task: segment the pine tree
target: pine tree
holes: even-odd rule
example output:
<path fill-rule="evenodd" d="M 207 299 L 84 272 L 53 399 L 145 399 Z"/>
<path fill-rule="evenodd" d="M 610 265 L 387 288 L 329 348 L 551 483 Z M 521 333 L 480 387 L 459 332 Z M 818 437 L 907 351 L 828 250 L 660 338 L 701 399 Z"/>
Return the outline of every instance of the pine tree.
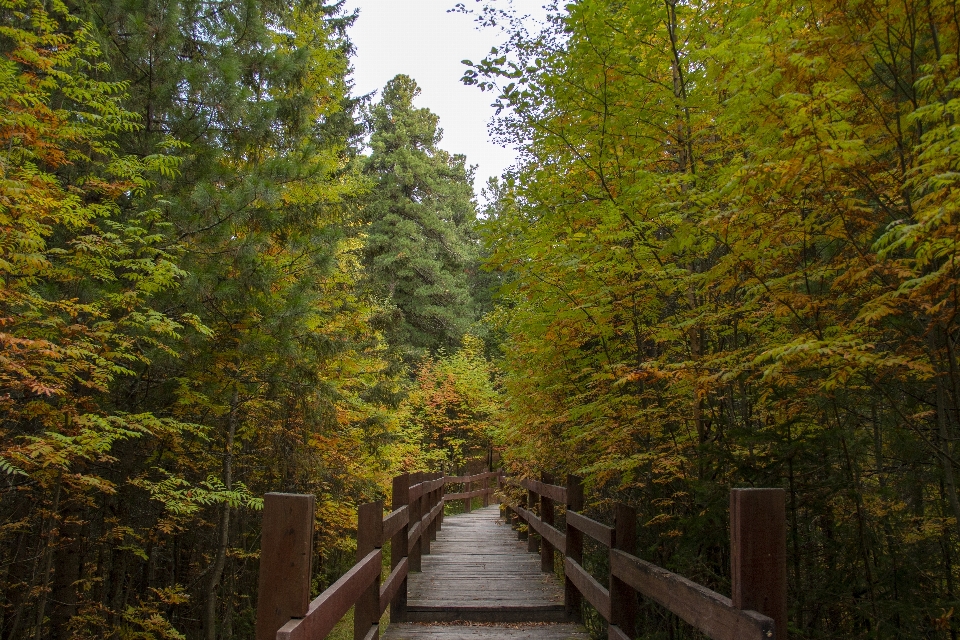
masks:
<path fill-rule="evenodd" d="M 367 111 L 372 151 L 364 168 L 375 184 L 365 206 L 365 217 L 370 223 L 364 253 L 372 288 L 396 311 L 387 319 L 385 332 L 391 345 L 401 351 L 408 362 L 443 348 L 455 349 L 476 315 L 466 273 L 476 257 L 476 244 L 471 237 L 476 217 L 471 181 L 472 176 L 462 155 L 452 155 L 438 147 L 442 136 L 437 116 L 425 108 L 416 108 L 413 103 L 420 90 L 413 78 L 399 74 L 386 85 L 381 101 Z"/>

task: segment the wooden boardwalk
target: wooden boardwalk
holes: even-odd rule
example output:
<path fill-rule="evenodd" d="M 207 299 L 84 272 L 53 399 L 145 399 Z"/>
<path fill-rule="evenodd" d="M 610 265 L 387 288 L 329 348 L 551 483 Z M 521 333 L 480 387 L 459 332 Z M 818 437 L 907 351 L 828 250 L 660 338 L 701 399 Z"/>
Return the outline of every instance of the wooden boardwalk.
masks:
<path fill-rule="evenodd" d="M 565 623 L 562 586 L 554 575 L 541 573 L 539 556 L 526 551 L 526 542 L 517 540 L 515 532 L 501 520 L 498 506 L 491 506 L 465 514 L 446 517 L 429 554 L 422 557 L 422 572 L 408 575 L 407 623 L 390 625 L 383 640 L 477 640 L 499 638 L 506 640 L 586 640 L 590 637 L 577 625 Z"/>
<path fill-rule="evenodd" d="M 610 525 L 585 515 L 583 479 L 571 474 L 565 486 L 551 484 L 551 477 L 510 479 L 498 471 L 459 476 L 417 472 L 393 478 L 392 511 L 386 512 L 382 502 L 364 503 L 357 510 L 357 563 L 311 602 L 310 598 L 313 537 L 316 513 L 314 494 L 265 494 L 256 631 L 256 640 L 322 640 L 353 607 L 353 640 L 377 640 L 382 617 L 388 608 L 394 624 L 386 630 L 383 640 L 590 640 L 583 628 L 566 620 L 565 611 L 578 612 L 586 602 L 606 621 L 609 640 L 631 640 L 637 636 L 637 594 L 655 602 L 714 640 L 787 640 L 786 495 L 782 488 L 731 489 L 730 496 L 731 598 L 635 556 L 637 513 L 629 504 L 615 503 Z M 492 500 L 494 485 L 524 488 L 527 494 L 508 504 L 507 513 L 528 528 L 528 544 L 517 540 L 495 505 L 443 519 L 444 505 L 451 501 Z M 609 582 L 603 585 L 583 565 L 584 539 L 588 537 L 608 552 Z M 564 508 L 564 529 L 555 528 L 556 507 Z M 553 571 L 561 566 L 566 580 L 563 590 Z M 462 491 L 448 492 L 447 485 L 461 485 Z M 500 494 L 506 498 L 519 492 L 512 490 Z M 540 554 L 526 551 L 540 546 Z"/>

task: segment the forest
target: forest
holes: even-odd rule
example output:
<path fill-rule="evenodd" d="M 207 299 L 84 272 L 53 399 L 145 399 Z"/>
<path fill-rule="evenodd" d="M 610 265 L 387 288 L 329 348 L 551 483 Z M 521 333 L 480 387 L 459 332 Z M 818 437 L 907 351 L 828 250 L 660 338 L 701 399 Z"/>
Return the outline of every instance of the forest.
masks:
<path fill-rule="evenodd" d="M 462 80 L 495 101 L 490 135 L 519 152 L 516 165 L 475 193 L 470 159 L 444 149 L 438 116 L 417 104 L 416 79 L 400 74 L 375 95 L 355 95 L 351 78 L 350 12 L 340 0 L 0 0 L 0 639 L 228 640 L 253 637 L 262 495 L 272 490 L 316 495 L 313 592 L 320 593 L 353 563 L 357 504 L 389 497 L 392 475 L 412 471 L 457 472 L 471 459 L 495 460 L 515 476 L 583 476 L 591 513 L 604 514 L 616 500 L 637 508 L 640 556 L 721 592 L 729 592 L 728 493 L 733 486 L 785 488 L 791 638 L 957 639 L 960 601 L 960 447 L 960 7 L 952 0 L 578 0 L 548 3 L 548 19 L 531 27 L 505 0 L 457 4 L 491 40 L 489 56 L 465 63 Z M 643 639 L 701 638 L 656 607 L 643 605 Z"/>

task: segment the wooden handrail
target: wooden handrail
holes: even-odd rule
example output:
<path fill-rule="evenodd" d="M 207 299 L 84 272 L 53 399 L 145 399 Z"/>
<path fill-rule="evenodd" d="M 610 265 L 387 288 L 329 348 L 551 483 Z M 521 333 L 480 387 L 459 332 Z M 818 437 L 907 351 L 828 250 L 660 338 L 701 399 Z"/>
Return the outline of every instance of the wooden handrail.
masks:
<path fill-rule="evenodd" d="M 447 476 L 443 479 L 445 484 L 458 484 L 468 482 L 472 482 L 499 476 L 499 471 L 494 472 L 483 472 L 483 473 L 465 476 Z"/>
<path fill-rule="evenodd" d="M 573 510 L 567 510 L 566 515 L 566 521 L 568 525 L 575 528 L 593 539 L 608 548 L 612 547 L 614 543 L 614 529 L 595 520 L 589 518 Z"/>
<path fill-rule="evenodd" d="M 306 615 L 302 618 L 290 620 L 276 632 L 276 640 L 312 640 L 325 637 L 353 605 L 363 592 L 380 574 L 382 555 L 380 548 L 371 552 L 312 602 Z"/>
<path fill-rule="evenodd" d="M 409 523 L 409 509 L 406 505 L 395 510 L 383 518 L 383 542 L 390 539 L 398 532 Z"/>
<path fill-rule="evenodd" d="M 524 479 L 520 481 L 520 486 L 541 496 L 545 496 L 552 500 L 562 504 L 566 503 L 567 496 L 566 488 L 556 485 L 549 484 L 530 479 Z"/>
<path fill-rule="evenodd" d="M 494 491 L 493 487 L 469 492 L 446 494 L 442 497 L 444 501 L 450 501 L 467 499 L 471 499 L 475 497 L 482 497 L 485 495 L 492 495 Z"/>
<path fill-rule="evenodd" d="M 544 538 L 556 549 L 562 553 L 565 553 L 566 547 L 566 536 L 551 525 L 544 522 L 532 512 L 521 507 L 517 507 L 517 511 L 524 519 L 531 528 Z"/>
<path fill-rule="evenodd" d="M 362 640 L 375 637 L 379 619 L 389 606 L 392 621 L 401 621 L 406 607 L 408 572 L 420 570 L 421 555 L 430 553 L 430 544 L 442 526 L 444 503 L 449 500 L 464 499 L 466 506 L 475 497 L 482 497 L 485 507 L 493 491 L 488 480 L 501 475 L 498 471 L 459 477 L 420 473 L 406 474 L 394 478 L 392 511 L 384 515 L 382 503 L 370 503 L 359 506 L 357 532 L 358 562 L 343 576 L 310 603 L 309 596 L 315 505 L 314 495 L 266 494 L 265 500 L 256 640 L 318 640 L 324 638 L 350 608 L 354 607 L 354 640 Z M 383 558 L 381 549 L 388 539 L 391 543 L 391 572 L 380 585 Z M 465 483 L 467 490 L 460 494 L 446 494 L 446 484 Z M 480 483 L 480 489 L 470 490 L 470 483 Z"/>
<path fill-rule="evenodd" d="M 409 564 L 408 560 L 405 556 L 396 567 L 392 571 L 380 589 L 380 611 L 381 615 L 395 598 L 399 590 L 403 585 L 409 571 Z"/>
<path fill-rule="evenodd" d="M 753 611 L 735 608 L 730 599 L 678 575 L 631 555 L 614 549 L 610 556 L 610 571 L 636 591 L 660 604 L 710 637 L 716 640 L 768 640 L 774 636 L 773 619 Z"/>
<path fill-rule="evenodd" d="M 526 506 L 505 504 L 506 509 L 528 525 L 529 550 L 536 551 L 535 533 L 540 536 L 543 571 L 553 571 L 553 548 L 564 553 L 565 603 L 568 615 L 578 617 L 580 599 L 586 599 L 609 623 L 609 639 L 614 640 L 633 639 L 637 614 L 635 592 L 652 599 L 715 640 L 786 640 L 785 500 L 783 491 L 778 489 L 739 489 L 731 491 L 731 569 L 734 597 L 728 598 L 633 555 L 636 533 L 636 513 L 625 505 L 617 503 L 614 528 L 580 514 L 583 507 L 582 480 L 571 474 L 565 487 L 531 479 L 502 479 L 502 483 L 527 489 Z M 584 533 L 609 549 L 610 589 L 604 587 L 582 567 Z M 554 499 L 566 502 L 566 534 L 552 526 Z M 540 514 L 534 511 L 539 496 Z"/>
<path fill-rule="evenodd" d="M 608 622 L 611 617 L 611 606 L 609 590 L 604 587 L 595 579 L 578 563 L 569 558 L 565 558 L 564 565 L 565 573 L 577 587 L 581 593 L 586 599 Z"/>

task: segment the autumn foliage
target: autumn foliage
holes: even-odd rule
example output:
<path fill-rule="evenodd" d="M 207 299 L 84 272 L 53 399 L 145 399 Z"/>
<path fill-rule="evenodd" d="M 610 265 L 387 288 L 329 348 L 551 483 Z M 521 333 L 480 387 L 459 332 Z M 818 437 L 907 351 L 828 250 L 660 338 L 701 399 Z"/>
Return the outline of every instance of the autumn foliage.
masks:
<path fill-rule="evenodd" d="M 557 9 L 541 33 L 527 31 L 492 7 L 477 16 L 485 25 L 506 25 L 504 45 L 467 71 L 466 81 L 494 91 L 503 110 L 497 127 L 504 139 L 525 141 L 526 156 L 514 173 L 498 185 L 486 229 L 493 265 L 510 282 L 498 321 L 505 332 L 504 429 L 513 466 L 524 471 L 585 474 L 602 511 L 610 499 L 628 500 L 642 513 L 643 556 L 724 591 L 727 586 L 727 491 L 736 486 L 783 486 L 788 492 L 792 637 L 955 638 L 960 514 L 956 484 L 960 404 L 957 308 L 957 88 L 960 13 L 950 2 L 616 2 L 585 0 Z M 643 623 L 644 637 L 689 637 L 678 623 L 651 606 Z"/>

